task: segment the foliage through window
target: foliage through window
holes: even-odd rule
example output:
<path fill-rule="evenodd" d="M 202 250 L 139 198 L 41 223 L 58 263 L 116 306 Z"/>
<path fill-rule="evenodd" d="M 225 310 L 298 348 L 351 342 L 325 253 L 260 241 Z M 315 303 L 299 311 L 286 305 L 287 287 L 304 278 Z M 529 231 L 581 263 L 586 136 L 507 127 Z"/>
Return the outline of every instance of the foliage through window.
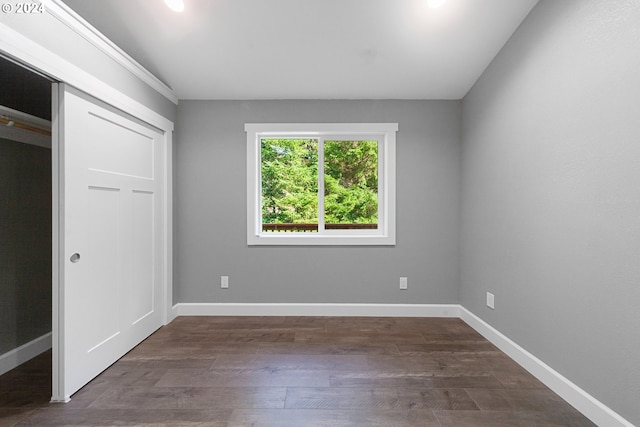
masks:
<path fill-rule="evenodd" d="M 395 244 L 395 138 L 396 124 L 292 124 L 286 125 L 264 124 L 248 124 L 244 127 L 247 132 L 248 161 L 247 165 L 248 187 L 248 244 Z"/>
<path fill-rule="evenodd" d="M 314 139 L 269 139 L 263 138 L 261 142 L 261 173 L 262 195 L 262 215 L 263 231 L 271 231 L 264 226 L 271 224 L 314 224 L 317 232 L 318 210 L 318 141 Z M 284 230 L 284 225 L 278 229 Z"/>

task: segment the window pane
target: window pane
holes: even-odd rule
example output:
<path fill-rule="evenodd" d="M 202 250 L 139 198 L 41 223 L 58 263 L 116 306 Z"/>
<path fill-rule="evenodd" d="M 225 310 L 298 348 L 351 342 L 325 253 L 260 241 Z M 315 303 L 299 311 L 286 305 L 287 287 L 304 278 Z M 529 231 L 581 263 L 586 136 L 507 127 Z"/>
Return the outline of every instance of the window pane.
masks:
<path fill-rule="evenodd" d="M 268 139 L 262 138 L 261 143 L 262 222 L 262 232 L 318 232 L 318 141 L 314 139 Z"/>
<path fill-rule="evenodd" d="M 378 142 L 361 140 L 351 141 L 331 141 L 327 140 L 324 144 L 325 194 L 324 202 L 325 206 L 325 228 L 329 230 L 334 229 L 378 229 Z"/>

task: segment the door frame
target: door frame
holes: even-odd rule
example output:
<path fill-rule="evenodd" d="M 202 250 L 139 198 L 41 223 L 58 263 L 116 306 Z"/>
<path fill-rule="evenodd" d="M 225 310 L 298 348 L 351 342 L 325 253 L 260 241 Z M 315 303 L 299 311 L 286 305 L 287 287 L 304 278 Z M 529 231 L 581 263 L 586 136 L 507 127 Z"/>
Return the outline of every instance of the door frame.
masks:
<path fill-rule="evenodd" d="M 159 129 L 163 134 L 164 162 L 161 166 L 164 170 L 163 194 L 165 223 L 163 240 L 164 244 L 162 286 L 163 290 L 162 325 L 166 324 L 175 318 L 173 307 L 173 252 L 172 225 L 173 221 L 172 152 L 174 123 L 148 107 L 132 98 L 13 29 L 0 22 L 0 53 L 20 63 L 57 81 L 66 83 L 118 109 Z M 62 354 L 64 354 L 64 335 L 65 331 L 63 317 L 64 278 L 60 276 L 61 272 L 60 266 L 64 259 L 60 250 L 63 246 L 62 210 L 64 203 L 61 185 L 61 180 L 64 169 L 58 131 L 58 109 L 59 101 L 56 90 L 52 90 L 52 240 L 52 346 L 53 350 L 52 381 L 52 402 L 67 402 L 71 398 L 66 392 L 63 377 Z"/>

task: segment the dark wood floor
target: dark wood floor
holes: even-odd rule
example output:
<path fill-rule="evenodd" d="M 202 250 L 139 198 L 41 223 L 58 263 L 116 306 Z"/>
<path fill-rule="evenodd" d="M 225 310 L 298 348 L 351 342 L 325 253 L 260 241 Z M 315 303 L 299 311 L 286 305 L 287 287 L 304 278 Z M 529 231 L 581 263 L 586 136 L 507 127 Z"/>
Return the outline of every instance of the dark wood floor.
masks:
<path fill-rule="evenodd" d="M 360 427 L 447 426 L 593 426 L 587 419 L 530 375 L 459 319 L 424 318 L 230 317 L 181 317 L 154 334 L 77 393 L 68 404 L 49 404 L 51 373 L 49 352 L 0 377 L 0 426 L 150 426 L 173 425 L 179 426 Z"/>

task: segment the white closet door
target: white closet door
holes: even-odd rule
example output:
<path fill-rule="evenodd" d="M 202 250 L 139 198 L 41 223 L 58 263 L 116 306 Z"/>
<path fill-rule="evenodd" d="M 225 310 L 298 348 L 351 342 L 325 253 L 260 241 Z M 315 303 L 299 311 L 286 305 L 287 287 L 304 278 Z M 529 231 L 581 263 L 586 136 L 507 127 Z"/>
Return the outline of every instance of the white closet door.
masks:
<path fill-rule="evenodd" d="M 163 136 L 159 131 L 115 110 L 68 86 L 60 84 L 58 93 L 60 104 L 58 123 L 59 134 L 61 219 L 60 240 L 60 261 L 59 330 L 61 347 L 55 356 L 59 365 L 58 391 L 65 400 L 162 325 L 163 299 L 163 273 L 162 262 L 164 239 L 163 193 Z"/>

